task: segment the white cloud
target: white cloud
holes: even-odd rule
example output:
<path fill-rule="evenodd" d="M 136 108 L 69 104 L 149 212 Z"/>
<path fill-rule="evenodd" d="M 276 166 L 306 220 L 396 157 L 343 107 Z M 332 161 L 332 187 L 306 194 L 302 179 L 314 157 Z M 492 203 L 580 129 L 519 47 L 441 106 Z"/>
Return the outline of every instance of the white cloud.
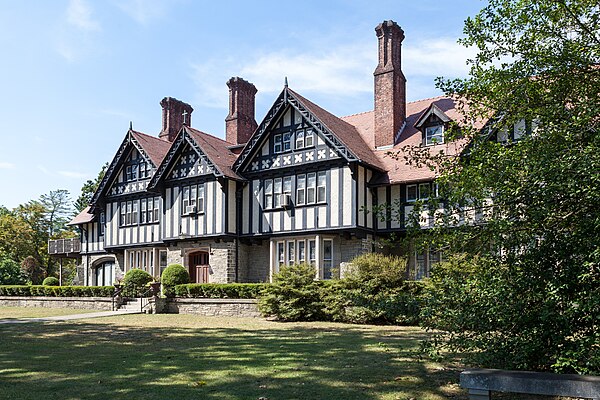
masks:
<path fill-rule="evenodd" d="M 90 176 L 88 174 L 79 172 L 71 171 L 58 171 L 58 174 L 65 177 L 69 178 L 82 179 L 87 178 Z"/>
<path fill-rule="evenodd" d="M 0 162 L 0 169 L 13 169 L 17 166 L 15 164 L 8 162 Z"/>
<path fill-rule="evenodd" d="M 47 168 L 42 165 L 38 165 L 38 168 L 43 174 L 51 176 L 52 174 Z"/>
<path fill-rule="evenodd" d="M 153 20 L 161 18 L 165 13 L 165 3 L 160 0 L 121 0 L 115 3 L 119 9 L 140 24 L 145 25 Z"/>
<path fill-rule="evenodd" d="M 89 4 L 84 0 L 70 0 L 69 4 L 67 8 L 67 19 L 68 23 L 82 30 L 87 31 L 96 31 L 101 29 L 100 23 L 92 18 L 92 10 Z"/>
<path fill-rule="evenodd" d="M 284 78 L 288 76 L 290 87 L 301 93 L 311 92 L 337 98 L 369 95 L 373 90 L 373 72 L 377 64 L 377 50 L 372 40 L 350 44 L 311 49 L 303 52 L 293 52 L 286 50 L 264 52 L 243 62 L 233 57 L 207 60 L 191 65 L 193 79 L 198 89 L 198 103 L 208 107 L 227 108 L 227 91 L 224 83 L 232 76 L 240 76 L 255 84 L 261 93 L 277 93 L 283 88 Z M 474 57 L 474 50 L 464 48 L 451 38 L 435 38 L 418 40 L 403 46 L 402 67 L 408 82 L 407 90 L 413 99 L 428 97 L 439 94 L 434 87 L 434 80 L 437 76 L 452 77 L 465 77 L 468 72 L 467 59 Z"/>
<path fill-rule="evenodd" d="M 403 46 L 403 68 L 408 80 L 410 76 L 428 76 L 463 77 L 467 75 L 469 68 L 466 63 L 466 59 L 474 58 L 477 49 L 471 48 L 467 48 L 457 43 L 455 38 L 441 38 L 428 39 L 422 40 L 412 45 Z"/>

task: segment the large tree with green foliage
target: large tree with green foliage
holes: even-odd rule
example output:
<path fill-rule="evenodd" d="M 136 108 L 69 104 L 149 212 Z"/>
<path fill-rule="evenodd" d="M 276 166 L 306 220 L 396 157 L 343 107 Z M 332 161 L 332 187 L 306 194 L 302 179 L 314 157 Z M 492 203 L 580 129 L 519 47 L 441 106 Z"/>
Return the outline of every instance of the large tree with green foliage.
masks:
<path fill-rule="evenodd" d="M 477 16 L 466 21 L 462 44 L 478 48 L 478 54 L 471 62 L 470 78 L 462 80 L 439 80 L 439 85 L 448 94 L 462 98 L 466 118 L 448 134 L 465 136 L 471 144 L 461 157 L 425 156 L 416 151 L 414 161 L 428 163 L 440 171 L 439 183 L 446 213 L 438 221 L 433 235 L 421 236 L 461 256 L 434 270 L 424 312 L 426 327 L 443 330 L 445 344 L 468 355 L 477 364 L 492 367 L 600 374 L 600 9 L 597 0 L 490 0 Z M 515 143 L 501 144 L 489 138 L 488 133 L 512 128 L 514 123 L 523 119 L 530 122 L 531 133 Z M 455 219 L 470 206 L 485 212 L 486 222 L 457 226 Z M 470 121 L 490 118 L 489 127 L 482 132 L 468 129 Z M 486 199 L 493 200 L 493 206 L 486 205 Z"/>

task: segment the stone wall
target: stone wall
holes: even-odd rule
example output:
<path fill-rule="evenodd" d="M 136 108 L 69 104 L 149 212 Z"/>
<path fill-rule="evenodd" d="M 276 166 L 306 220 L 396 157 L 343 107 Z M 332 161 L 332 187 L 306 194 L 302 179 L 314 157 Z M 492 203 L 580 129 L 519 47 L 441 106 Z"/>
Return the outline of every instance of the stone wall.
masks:
<path fill-rule="evenodd" d="M 249 317 L 260 317 L 261 315 L 258 309 L 256 299 L 186 299 L 177 298 L 175 299 L 167 299 L 166 308 L 165 313 L 191 314 L 205 316 Z"/>
<path fill-rule="evenodd" d="M 239 264 L 245 266 L 244 271 L 240 270 L 240 274 L 242 278 L 241 282 L 248 282 L 252 283 L 267 282 L 269 281 L 270 267 L 270 249 L 268 240 L 263 240 L 260 244 L 244 245 L 240 245 L 240 260 L 244 260 Z"/>
<path fill-rule="evenodd" d="M 173 264 L 180 264 L 189 269 L 189 255 L 194 252 L 199 251 L 204 251 L 209 252 L 209 263 L 210 267 L 209 274 L 209 283 L 228 283 L 235 282 L 235 242 L 196 241 L 198 242 L 182 242 L 169 247 L 167 255 L 168 265 Z"/>
<path fill-rule="evenodd" d="M 18 296 L 0 296 L 0 306 L 5 307 L 27 307 L 50 308 L 92 309 L 95 310 L 112 310 L 112 298 L 96 297 L 68 297 Z"/>

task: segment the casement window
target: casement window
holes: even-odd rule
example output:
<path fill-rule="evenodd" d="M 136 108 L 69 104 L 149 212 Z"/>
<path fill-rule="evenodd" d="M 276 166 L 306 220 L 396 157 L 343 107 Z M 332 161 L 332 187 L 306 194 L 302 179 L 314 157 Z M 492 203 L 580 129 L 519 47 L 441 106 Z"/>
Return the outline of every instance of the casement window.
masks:
<path fill-rule="evenodd" d="M 99 220 L 98 224 L 99 230 L 99 236 L 103 236 L 105 232 L 105 224 L 106 222 L 105 217 L 105 213 L 103 212 L 101 212 L 99 216 Z"/>
<path fill-rule="evenodd" d="M 159 205 L 160 197 L 153 197 L 155 198 L 141 199 L 140 202 L 140 224 L 150 223 L 154 223 L 159 222 Z"/>
<path fill-rule="evenodd" d="M 300 264 L 305 262 L 306 261 L 305 256 L 305 241 L 303 240 L 299 241 L 298 242 L 298 263 Z"/>
<path fill-rule="evenodd" d="M 312 147 L 314 144 L 314 132 L 312 129 L 300 130 L 296 131 L 295 146 L 296 149 L 300 149 Z"/>
<path fill-rule="evenodd" d="M 285 265 L 285 242 L 278 242 L 277 245 L 277 256 L 278 262 L 280 266 Z"/>
<path fill-rule="evenodd" d="M 299 206 L 309 204 L 322 203 L 326 201 L 327 190 L 326 171 L 304 174 L 300 174 L 295 177 L 296 181 L 295 196 L 292 198 L 292 189 L 293 177 L 289 176 L 280 178 L 268 179 L 264 180 L 264 208 L 267 209 L 286 207 L 290 201 L 295 199 L 295 204 Z"/>
<path fill-rule="evenodd" d="M 295 242 L 293 241 L 288 241 L 287 244 L 288 244 L 287 253 L 287 265 L 291 265 L 295 264 Z"/>
<path fill-rule="evenodd" d="M 305 203 L 306 191 L 306 175 L 302 174 L 297 176 L 296 197 L 296 205 L 304 205 Z"/>
<path fill-rule="evenodd" d="M 298 130 L 297 132 L 296 130 L 295 147 L 297 149 L 303 149 L 305 146 L 305 131 L 303 130 Z"/>
<path fill-rule="evenodd" d="M 159 263 L 160 275 L 161 277 L 163 272 L 166 268 L 168 263 L 167 258 L 167 251 L 165 250 L 160 250 L 159 253 Z"/>
<path fill-rule="evenodd" d="M 327 172 L 323 171 L 322 172 L 318 172 L 317 177 L 317 201 L 318 203 L 325 202 L 326 198 L 326 173 Z"/>
<path fill-rule="evenodd" d="M 333 240 L 329 239 L 323 239 L 323 258 L 322 273 L 323 279 L 332 279 L 333 249 Z"/>
<path fill-rule="evenodd" d="M 434 126 L 430 126 L 425 128 L 425 144 L 426 146 L 438 144 L 444 144 L 444 125 L 436 125 Z"/>
<path fill-rule="evenodd" d="M 432 197 L 438 197 L 437 188 L 438 188 L 436 183 L 426 182 L 428 183 L 412 184 L 406 186 L 406 202 L 413 202 L 417 200 L 426 200 Z"/>
<path fill-rule="evenodd" d="M 283 141 L 282 139 L 283 145 L 283 152 L 291 150 L 291 144 L 292 134 L 289 132 L 283 134 Z"/>
<path fill-rule="evenodd" d="M 307 190 L 306 203 L 309 204 L 314 204 L 316 199 L 315 192 L 316 194 L 316 173 L 308 173 L 307 176 Z"/>
<path fill-rule="evenodd" d="M 282 150 L 283 146 L 282 141 L 282 135 L 280 134 L 276 135 L 274 135 L 273 150 L 274 153 L 280 153 L 284 150 Z"/>
<path fill-rule="evenodd" d="M 138 223 L 138 200 L 134 200 L 132 201 L 125 201 L 120 203 L 120 226 L 129 226 L 134 225 Z"/>
<path fill-rule="evenodd" d="M 268 179 L 264 181 L 264 207 L 265 209 L 269 209 L 273 208 L 273 181 L 272 179 Z"/>
<path fill-rule="evenodd" d="M 151 170 L 150 166 L 145 162 L 143 161 L 139 163 L 139 177 L 140 179 L 144 179 L 149 178 L 151 174 Z"/>
<path fill-rule="evenodd" d="M 314 240 L 308 240 L 309 256 L 309 263 L 313 265 L 316 265 L 316 241 Z"/>
<path fill-rule="evenodd" d="M 314 131 L 311 129 L 307 129 L 305 132 L 305 141 L 304 146 L 305 148 L 312 147 L 314 144 Z"/>
<path fill-rule="evenodd" d="M 289 200 L 284 199 L 287 195 L 291 200 L 292 184 L 292 176 L 282 178 L 268 179 L 264 181 L 264 208 L 267 209 L 277 208 L 288 205 Z"/>
<path fill-rule="evenodd" d="M 443 261 L 442 252 L 436 251 L 429 249 L 429 251 L 425 251 L 415 252 L 413 255 L 413 259 L 409 266 L 411 266 L 409 274 L 409 279 L 419 280 L 430 276 L 430 272 L 432 267 L 439 262 Z"/>
<path fill-rule="evenodd" d="M 186 186 L 182 188 L 182 215 L 187 215 L 200 213 L 204 213 L 205 199 L 205 193 L 204 184 L 194 185 Z"/>

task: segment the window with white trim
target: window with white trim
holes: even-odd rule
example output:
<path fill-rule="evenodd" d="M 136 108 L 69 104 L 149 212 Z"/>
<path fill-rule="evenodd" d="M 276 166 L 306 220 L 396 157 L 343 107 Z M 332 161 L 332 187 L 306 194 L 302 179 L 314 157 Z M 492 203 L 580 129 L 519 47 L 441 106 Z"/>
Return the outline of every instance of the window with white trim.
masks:
<path fill-rule="evenodd" d="M 120 226 L 130 226 L 138 224 L 138 216 L 139 212 L 138 207 L 139 200 L 132 200 L 120 202 L 119 210 L 120 218 L 119 222 Z"/>
<path fill-rule="evenodd" d="M 285 242 L 278 242 L 277 245 L 277 256 L 278 262 L 280 266 L 285 265 Z"/>
<path fill-rule="evenodd" d="M 265 209 L 269 209 L 273 208 L 273 180 L 271 179 L 266 179 L 264 182 L 264 207 Z"/>
<path fill-rule="evenodd" d="M 205 191 L 204 184 L 199 184 L 195 185 L 186 186 L 182 188 L 182 215 L 188 215 L 198 213 L 203 213 L 205 204 Z"/>
<path fill-rule="evenodd" d="M 105 224 L 106 222 L 105 217 L 105 213 L 103 212 L 101 212 L 99 216 L 99 220 L 98 225 L 99 223 L 99 236 L 103 236 L 105 232 Z"/>
<path fill-rule="evenodd" d="M 312 147 L 314 144 L 314 133 L 313 129 L 309 128 L 307 129 L 300 129 L 295 132 L 295 149 L 302 149 Z"/>
<path fill-rule="evenodd" d="M 438 187 L 436 183 L 426 182 L 427 183 L 414 184 L 410 184 L 406 186 L 406 202 L 413 202 L 417 200 L 426 200 L 432 197 L 438 197 Z"/>
<path fill-rule="evenodd" d="M 314 240 L 308 240 L 309 256 L 309 263 L 313 265 L 316 265 L 316 241 Z"/>
<path fill-rule="evenodd" d="M 296 259 L 295 254 L 295 241 L 292 240 L 287 242 L 287 265 L 291 265 L 295 264 Z"/>
<path fill-rule="evenodd" d="M 283 152 L 291 150 L 291 140 L 292 136 L 291 132 L 287 132 L 289 133 L 285 133 L 284 132 L 282 141 L 283 143 Z"/>
<path fill-rule="evenodd" d="M 296 197 L 296 205 L 304 205 L 305 203 L 306 191 L 306 174 L 302 174 L 297 176 Z"/>
<path fill-rule="evenodd" d="M 300 264 L 305 262 L 305 242 L 304 240 L 300 240 L 299 242 L 298 240 L 298 263 Z"/>
<path fill-rule="evenodd" d="M 322 275 L 323 279 L 332 279 L 333 252 L 333 240 L 329 239 L 323 239 L 323 256 Z"/>
<path fill-rule="evenodd" d="M 159 205 L 160 197 L 151 197 L 153 198 L 141 199 L 140 202 L 140 224 L 150 223 L 154 223 L 159 222 Z"/>
<path fill-rule="evenodd" d="M 434 126 L 430 126 L 425 128 L 425 145 L 430 146 L 428 145 L 443 144 L 444 142 L 444 125 L 436 125 Z"/>
<path fill-rule="evenodd" d="M 274 135 L 273 140 L 273 152 L 276 153 L 281 153 L 282 151 L 282 135 L 280 134 L 276 135 Z"/>
<path fill-rule="evenodd" d="M 411 263 L 411 268 L 409 272 L 409 279 L 420 280 L 430 276 L 431 269 L 439 262 L 443 261 L 443 256 L 441 252 L 430 249 L 423 251 L 415 252 L 413 255 L 413 259 Z"/>

